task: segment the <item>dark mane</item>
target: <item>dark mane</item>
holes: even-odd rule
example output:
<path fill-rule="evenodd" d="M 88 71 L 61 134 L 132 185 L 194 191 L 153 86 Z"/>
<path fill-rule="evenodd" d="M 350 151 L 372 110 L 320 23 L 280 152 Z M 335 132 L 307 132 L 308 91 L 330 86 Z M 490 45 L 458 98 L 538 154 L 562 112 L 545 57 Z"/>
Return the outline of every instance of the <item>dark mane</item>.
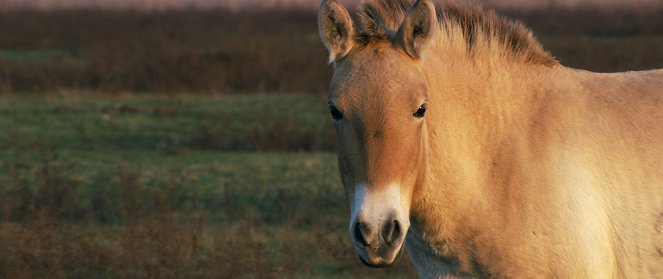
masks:
<path fill-rule="evenodd" d="M 555 58 L 545 50 L 533 36 L 531 31 L 518 22 L 499 16 L 494 11 L 487 11 L 477 6 L 463 6 L 447 2 L 443 5 L 436 5 L 438 21 L 445 27 L 456 27 L 462 30 L 468 52 L 472 52 L 477 46 L 477 37 L 482 36 L 496 42 L 513 57 L 520 61 L 527 63 L 549 65 L 554 65 L 558 64 Z M 414 0 L 365 0 L 355 19 L 358 30 L 358 40 L 366 44 L 377 41 L 390 39 L 394 35 L 408 10 L 414 4 Z"/>

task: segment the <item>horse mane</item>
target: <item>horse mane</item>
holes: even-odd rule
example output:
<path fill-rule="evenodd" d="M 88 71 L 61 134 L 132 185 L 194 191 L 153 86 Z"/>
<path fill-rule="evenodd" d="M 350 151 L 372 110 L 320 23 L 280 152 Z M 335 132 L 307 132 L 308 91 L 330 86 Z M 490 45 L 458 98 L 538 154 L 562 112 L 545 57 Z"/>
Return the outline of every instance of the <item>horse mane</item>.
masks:
<path fill-rule="evenodd" d="M 531 31 L 521 23 L 499 16 L 494 11 L 487 11 L 476 5 L 459 5 L 446 0 L 444 6 L 437 3 L 436 8 L 437 17 L 442 30 L 447 32 L 438 32 L 438 36 L 442 36 L 449 41 L 456 36 L 455 32 L 461 32 L 467 54 L 485 53 L 481 49 L 497 45 L 500 49 L 511 61 L 550 66 L 557 65 L 558 61 L 550 54 L 542 46 L 534 37 Z M 387 40 L 394 36 L 410 7 L 414 4 L 414 0 L 364 0 L 355 20 L 358 29 L 357 40 L 367 45 L 373 42 Z M 479 43 L 479 41 L 487 42 L 487 44 Z"/>

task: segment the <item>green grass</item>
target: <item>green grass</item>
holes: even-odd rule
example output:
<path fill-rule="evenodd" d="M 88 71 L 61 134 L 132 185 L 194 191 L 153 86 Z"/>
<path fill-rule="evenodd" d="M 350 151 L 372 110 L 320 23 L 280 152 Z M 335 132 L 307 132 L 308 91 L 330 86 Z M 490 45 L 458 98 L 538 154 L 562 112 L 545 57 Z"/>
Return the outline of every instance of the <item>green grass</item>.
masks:
<path fill-rule="evenodd" d="M 15 49 L 0 49 L 0 60 L 11 61 L 24 61 L 34 63 L 39 63 L 46 62 L 51 59 L 66 56 L 66 52 L 61 50 L 53 49 L 43 49 L 29 50 L 23 49 L 19 50 Z"/>
<path fill-rule="evenodd" d="M 327 123 L 324 102 L 312 97 L 276 96 L 199 97 L 195 96 L 141 96 L 101 97 L 93 95 L 71 95 L 40 98 L 0 98 L 0 171 L 0 278 L 342 278 L 369 277 L 392 278 L 415 277 L 414 270 L 406 259 L 393 269 L 373 270 L 361 266 L 350 242 L 347 230 L 348 204 L 338 176 L 335 154 L 328 152 L 292 152 L 274 145 L 269 152 L 244 151 L 236 152 L 197 143 L 193 139 L 204 124 L 235 125 L 241 135 L 253 125 L 266 125 L 252 121 L 275 121 L 279 118 L 302 126 L 298 133 L 310 128 L 317 131 Z M 235 135 L 222 134 L 221 140 Z"/>
<path fill-rule="evenodd" d="M 334 136 L 327 114 L 326 102 L 321 97 L 287 95 L 223 96 L 153 96 L 109 97 L 90 94 L 86 95 L 22 98 L 4 97 L 0 102 L 0 130 L 5 132 L 0 136 L 0 145 L 7 144 L 39 141 L 46 145 L 62 149 L 117 149 L 160 150 L 170 152 L 197 149 L 209 150 L 312 151 L 334 151 Z"/>

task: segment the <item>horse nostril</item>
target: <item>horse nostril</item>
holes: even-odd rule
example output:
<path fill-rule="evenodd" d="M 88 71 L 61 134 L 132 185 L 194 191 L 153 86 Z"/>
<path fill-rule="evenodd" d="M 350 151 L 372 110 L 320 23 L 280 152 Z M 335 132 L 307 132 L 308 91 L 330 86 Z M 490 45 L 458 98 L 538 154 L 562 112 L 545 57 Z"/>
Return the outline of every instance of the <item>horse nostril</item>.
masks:
<path fill-rule="evenodd" d="M 355 240 L 360 244 L 364 246 L 368 246 L 368 244 L 365 236 L 366 236 L 367 233 L 371 233 L 369 231 L 368 225 L 367 227 L 364 223 L 358 222 L 357 222 L 354 227 L 354 232 Z"/>
<path fill-rule="evenodd" d="M 396 240 L 400 237 L 401 231 L 400 225 L 398 221 L 394 220 L 391 222 L 386 223 L 382 230 L 382 235 L 385 242 L 386 243 L 390 245 Z"/>

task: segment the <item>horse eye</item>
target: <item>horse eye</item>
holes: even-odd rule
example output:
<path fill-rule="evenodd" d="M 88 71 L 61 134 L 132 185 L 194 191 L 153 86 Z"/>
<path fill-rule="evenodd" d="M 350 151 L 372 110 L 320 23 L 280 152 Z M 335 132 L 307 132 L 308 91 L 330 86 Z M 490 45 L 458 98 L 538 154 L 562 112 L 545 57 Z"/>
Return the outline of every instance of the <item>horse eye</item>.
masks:
<path fill-rule="evenodd" d="M 423 118 L 425 114 L 427 107 L 427 105 L 426 104 L 422 104 L 413 115 L 414 117 L 419 118 Z"/>
<path fill-rule="evenodd" d="M 329 109 L 332 118 L 334 121 L 338 121 L 342 119 L 343 118 L 343 114 L 334 106 L 331 106 L 330 104 Z"/>

